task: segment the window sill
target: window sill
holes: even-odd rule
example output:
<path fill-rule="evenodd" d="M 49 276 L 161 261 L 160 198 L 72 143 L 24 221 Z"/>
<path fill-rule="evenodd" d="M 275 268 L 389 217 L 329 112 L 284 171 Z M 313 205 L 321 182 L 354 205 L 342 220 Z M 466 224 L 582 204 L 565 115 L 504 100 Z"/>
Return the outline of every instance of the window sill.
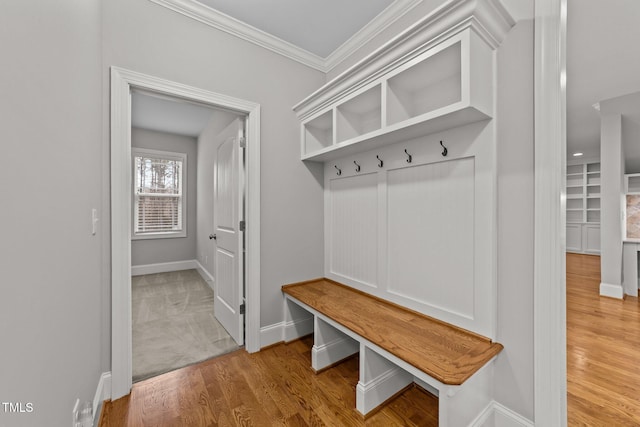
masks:
<path fill-rule="evenodd" d="M 131 238 L 132 241 L 137 240 L 165 239 L 176 238 L 182 238 L 186 237 L 186 231 L 178 231 L 174 232 L 151 233 L 139 234 L 133 234 Z"/>

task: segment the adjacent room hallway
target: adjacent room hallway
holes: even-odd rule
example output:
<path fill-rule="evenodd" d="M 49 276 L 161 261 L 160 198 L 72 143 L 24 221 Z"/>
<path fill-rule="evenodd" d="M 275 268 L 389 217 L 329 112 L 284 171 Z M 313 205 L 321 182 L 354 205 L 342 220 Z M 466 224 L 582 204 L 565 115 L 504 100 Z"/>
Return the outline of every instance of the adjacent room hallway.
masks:
<path fill-rule="evenodd" d="M 623 301 L 599 296 L 600 272 L 600 256 L 567 253 L 567 336 L 568 426 L 640 426 L 640 306 L 638 298 L 628 297 Z"/>

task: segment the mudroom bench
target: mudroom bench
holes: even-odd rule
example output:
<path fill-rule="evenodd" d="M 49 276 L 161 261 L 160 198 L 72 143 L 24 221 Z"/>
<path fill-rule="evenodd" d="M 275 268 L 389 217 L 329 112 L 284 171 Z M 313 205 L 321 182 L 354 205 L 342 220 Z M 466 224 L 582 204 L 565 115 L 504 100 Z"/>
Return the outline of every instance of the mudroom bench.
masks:
<path fill-rule="evenodd" d="M 311 367 L 317 372 L 323 370 L 358 352 L 360 357 L 359 380 L 356 389 L 356 409 L 364 416 L 414 382 L 439 397 L 439 426 L 469 426 L 491 402 L 492 362 L 504 346 L 485 337 L 370 295 L 329 279 L 323 278 L 283 286 L 287 310 L 286 319 L 290 332 L 286 335 L 289 340 L 314 332 Z"/>

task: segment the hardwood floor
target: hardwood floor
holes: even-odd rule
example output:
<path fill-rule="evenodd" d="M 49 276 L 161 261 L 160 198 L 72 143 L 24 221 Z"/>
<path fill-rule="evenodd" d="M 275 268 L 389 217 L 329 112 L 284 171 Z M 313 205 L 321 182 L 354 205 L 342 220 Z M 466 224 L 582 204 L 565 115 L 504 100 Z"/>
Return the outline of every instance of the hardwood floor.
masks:
<path fill-rule="evenodd" d="M 417 388 L 407 390 L 385 407 L 364 421 L 355 410 L 355 387 L 358 376 L 358 358 L 353 358 L 315 376 L 310 367 L 311 340 L 307 338 L 287 345 L 278 345 L 253 355 L 240 351 L 135 384 L 131 395 L 113 402 L 105 403 L 100 423 L 101 427 L 144 426 L 308 426 L 437 426 L 437 399 Z M 640 305 L 637 297 L 620 301 L 599 296 L 600 258 L 596 256 L 567 254 L 567 346 L 568 380 L 568 425 L 573 426 L 640 426 Z"/>
<path fill-rule="evenodd" d="M 130 395 L 118 400 L 105 403 L 100 422 L 100 427 L 148 426 L 345 426 L 437 426 L 438 399 L 417 387 L 409 388 L 379 411 L 365 419 L 355 411 L 355 389 L 358 379 L 358 358 L 354 357 L 317 375 L 310 368 L 311 337 L 287 345 L 281 344 L 254 354 L 249 354 L 242 350 L 135 384 Z"/>
<path fill-rule="evenodd" d="M 638 298 L 627 297 L 624 301 L 599 297 L 600 269 L 600 257 L 587 255 L 567 254 L 567 316 L 568 418 L 570 426 L 640 426 L 640 306 Z"/>

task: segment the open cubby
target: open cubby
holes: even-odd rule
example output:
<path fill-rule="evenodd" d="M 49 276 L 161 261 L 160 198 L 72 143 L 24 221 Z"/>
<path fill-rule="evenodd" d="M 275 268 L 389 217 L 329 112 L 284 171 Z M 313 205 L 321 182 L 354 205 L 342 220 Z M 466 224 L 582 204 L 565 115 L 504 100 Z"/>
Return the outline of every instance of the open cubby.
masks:
<path fill-rule="evenodd" d="M 569 186 L 580 186 L 584 185 L 583 174 L 578 174 L 580 175 L 568 175 L 566 179 L 566 185 Z"/>
<path fill-rule="evenodd" d="M 581 198 L 578 198 L 574 199 L 567 199 L 566 206 L 567 210 L 579 210 L 583 209 L 583 199 Z"/>
<path fill-rule="evenodd" d="M 599 185 L 600 183 L 600 173 L 598 172 L 594 172 L 596 173 L 591 173 L 587 174 L 587 184 L 590 185 Z"/>
<path fill-rule="evenodd" d="M 576 223 L 583 222 L 583 211 L 581 210 L 567 210 L 566 215 L 566 222 L 572 223 Z"/>
<path fill-rule="evenodd" d="M 458 42 L 429 57 L 394 76 L 388 79 L 387 92 L 387 124 L 392 125 L 436 110 L 461 101 L 462 97 L 461 68 L 461 43 Z"/>
<path fill-rule="evenodd" d="M 599 197 L 600 195 L 600 185 L 587 185 L 587 197 Z"/>
<path fill-rule="evenodd" d="M 372 88 L 360 94 L 340 105 L 336 109 L 336 122 L 337 142 L 345 141 L 368 133 L 381 128 L 381 86 L 377 85 Z"/>
<path fill-rule="evenodd" d="M 575 187 L 567 187 L 566 192 L 567 190 L 567 196 L 570 197 L 574 197 L 583 196 L 583 188 L 582 186 L 579 186 Z"/>
<path fill-rule="evenodd" d="M 578 164 L 576 165 L 568 165 L 567 168 L 567 176 L 577 174 L 582 175 L 583 173 L 583 166 L 582 164 Z"/>
<path fill-rule="evenodd" d="M 305 153 L 308 153 L 320 150 L 324 148 L 329 147 L 333 144 L 333 123 L 332 110 L 330 110 L 304 124 L 304 149 Z"/>
<path fill-rule="evenodd" d="M 627 188 L 626 192 L 629 193 L 640 193 L 640 174 L 634 174 L 632 175 L 627 175 L 626 180 L 627 178 Z"/>
<path fill-rule="evenodd" d="M 599 173 L 600 171 L 600 163 L 588 163 L 587 166 L 587 173 Z"/>
<path fill-rule="evenodd" d="M 599 223 L 600 221 L 600 210 L 587 210 L 587 218 L 586 222 L 591 223 Z"/>
<path fill-rule="evenodd" d="M 591 198 L 587 199 L 587 209 L 591 210 L 594 209 L 600 209 L 600 199 L 598 198 Z"/>

